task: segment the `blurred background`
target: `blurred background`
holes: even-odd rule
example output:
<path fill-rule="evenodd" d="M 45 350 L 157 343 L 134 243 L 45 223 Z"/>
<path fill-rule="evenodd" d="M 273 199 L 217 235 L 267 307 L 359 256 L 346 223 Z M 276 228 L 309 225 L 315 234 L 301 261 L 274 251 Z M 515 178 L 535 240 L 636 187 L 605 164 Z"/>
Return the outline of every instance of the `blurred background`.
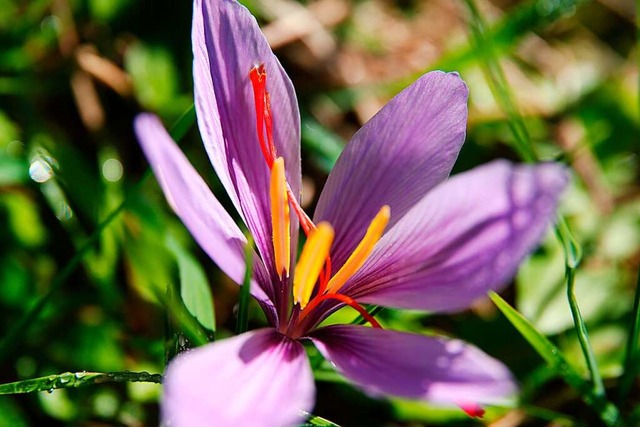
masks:
<path fill-rule="evenodd" d="M 194 122 L 190 48 L 191 1 L 159 0 L 0 0 L 0 384 L 71 371 L 163 373 L 166 360 L 185 347 L 233 334 L 238 291 L 196 245 L 168 207 L 132 133 L 132 119 L 142 110 L 159 113 L 186 153 L 222 201 L 233 210 L 209 164 Z M 576 275 L 576 292 L 609 394 L 618 393 L 640 259 L 640 203 L 638 73 L 635 6 L 633 0 L 395 0 L 246 0 L 295 85 L 301 109 L 305 206 L 311 211 L 322 186 L 345 141 L 396 93 L 429 69 L 458 71 L 470 87 L 470 113 L 467 139 L 454 173 L 500 157 L 522 162 L 522 142 L 530 142 L 540 159 L 566 161 L 574 175 L 561 208 L 584 254 Z M 518 408 L 491 408 L 483 420 L 471 420 L 459 410 L 445 410 L 402 400 L 372 400 L 327 371 L 318 371 L 318 401 L 314 414 L 346 426 L 490 425 L 495 426 L 599 426 L 597 415 L 552 371 L 487 298 L 465 312 L 445 317 L 383 309 L 377 316 L 389 328 L 458 336 L 507 363 L 523 385 Z M 0 426 L 157 426 L 160 384 L 111 380 L 107 383 L 26 394 L 0 396 Z M 551 232 L 546 242 L 521 269 L 513 284 L 502 295 L 558 346 L 578 372 L 587 374 L 567 303 L 562 249 Z M 629 417 L 638 416 L 639 386 L 635 380 L 620 410 Z M 254 327 L 263 322 L 257 309 L 249 319 Z M 345 310 L 335 315 L 350 321 L 354 313 Z"/>

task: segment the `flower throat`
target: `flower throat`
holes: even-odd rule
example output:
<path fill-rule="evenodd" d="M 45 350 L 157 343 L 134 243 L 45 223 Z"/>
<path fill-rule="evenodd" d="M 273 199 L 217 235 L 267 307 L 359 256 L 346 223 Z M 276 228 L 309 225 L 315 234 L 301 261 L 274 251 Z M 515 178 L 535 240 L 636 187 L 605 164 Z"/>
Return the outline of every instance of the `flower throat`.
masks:
<path fill-rule="evenodd" d="M 289 277 L 291 268 L 291 229 L 290 210 L 293 209 L 307 238 L 294 271 L 292 291 L 294 302 L 299 308 L 299 323 L 322 302 L 328 300 L 336 300 L 357 310 L 373 327 L 381 328 L 380 324 L 360 305 L 351 298 L 339 292 L 345 283 L 359 270 L 371 253 L 375 245 L 380 239 L 390 219 L 390 206 L 383 205 L 370 223 L 364 236 L 340 269 L 333 275 L 330 252 L 334 237 L 333 227 L 327 222 L 314 224 L 299 204 L 286 179 L 284 158 L 277 156 L 273 131 L 273 118 L 271 110 L 269 93 L 266 89 L 267 75 L 264 64 L 252 68 L 249 73 L 253 90 L 256 116 L 256 129 L 260 148 L 270 172 L 270 190 L 272 237 L 275 269 L 280 279 L 285 280 Z"/>

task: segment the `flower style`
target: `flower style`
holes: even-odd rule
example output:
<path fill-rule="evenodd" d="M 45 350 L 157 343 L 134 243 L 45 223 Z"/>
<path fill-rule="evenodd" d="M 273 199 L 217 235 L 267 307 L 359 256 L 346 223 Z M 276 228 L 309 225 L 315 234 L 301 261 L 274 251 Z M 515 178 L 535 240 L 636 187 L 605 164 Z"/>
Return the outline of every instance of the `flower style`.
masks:
<path fill-rule="evenodd" d="M 459 340 L 385 330 L 362 308 L 361 303 L 450 313 L 467 307 L 476 299 L 510 282 L 519 264 L 539 242 L 553 218 L 558 198 L 567 181 L 563 167 L 553 164 L 518 166 L 500 160 L 447 179 L 465 137 L 468 90 L 456 73 L 429 72 L 394 98 L 352 138 L 337 162 L 320 197 L 313 220 L 300 208 L 300 122 L 294 88 L 249 12 L 233 0 L 195 0 L 192 32 L 195 96 L 199 128 L 211 162 L 256 243 L 250 292 L 263 309 L 270 326 L 198 348 L 177 357 L 168 367 L 162 404 L 162 419 L 173 426 L 275 426 L 296 424 L 314 406 L 314 379 L 301 340 L 310 340 L 340 373 L 371 395 L 391 395 L 459 406 L 472 412 L 481 405 L 504 402 L 518 390 L 506 367 L 474 347 Z M 242 283 L 246 239 L 154 115 L 141 113 L 134 124 L 138 138 L 172 208 L 210 258 L 236 283 Z M 347 305 L 361 312 L 373 327 L 350 325 L 319 326 L 331 313 Z M 299 227 L 308 235 L 297 264 L 296 254 Z"/>

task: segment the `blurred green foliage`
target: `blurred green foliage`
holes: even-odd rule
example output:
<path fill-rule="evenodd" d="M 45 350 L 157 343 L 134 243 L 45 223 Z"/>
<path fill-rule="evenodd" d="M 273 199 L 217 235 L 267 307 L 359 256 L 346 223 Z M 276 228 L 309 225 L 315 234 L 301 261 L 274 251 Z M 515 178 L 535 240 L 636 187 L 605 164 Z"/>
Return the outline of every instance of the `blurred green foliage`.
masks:
<path fill-rule="evenodd" d="M 190 2 L 113 0 L 0 0 L 0 345 L 0 384 L 69 372 L 163 372 L 166 361 L 181 350 L 233 332 L 238 290 L 204 255 L 169 209 L 138 148 L 130 125 L 137 111 L 157 112 L 168 126 L 177 122 L 173 135 L 225 205 L 233 210 L 211 170 L 195 126 L 191 77 Z M 303 169 L 312 193 L 321 186 L 347 139 L 375 107 L 428 69 L 458 70 L 471 88 L 468 138 L 455 169 L 459 172 L 498 157 L 518 159 L 514 121 L 520 123 L 541 159 L 565 161 L 573 170 L 573 178 L 561 210 L 585 254 L 575 276 L 575 289 L 609 398 L 614 399 L 624 367 L 626 339 L 635 315 L 632 310 L 640 253 L 640 131 L 634 25 L 625 8 L 612 11 L 604 2 L 548 0 L 478 2 L 480 15 L 487 17 L 483 35 L 493 47 L 515 107 L 507 112 L 483 71 L 484 53 L 473 40 L 474 21 L 460 0 L 443 7 L 444 2 L 345 0 L 349 14 L 326 28 L 335 44 L 332 60 L 320 56 L 302 39 L 276 50 L 295 84 L 302 109 Z M 487 420 L 514 413 L 520 425 L 598 425 L 598 414 L 580 400 L 580 393 L 564 384 L 516 329 L 486 300 L 451 317 L 385 309 L 376 316 L 388 327 L 417 332 L 451 334 L 470 341 L 508 364 L 524 388 L 517 408 L 491 408 Z M 110 382 L 91 386 L 0 397 L 0 426 L 73 425 L 158 425 L 158 384 Z M 551 236 L 523 267 L 503 297 L 531 322 L 533 336 L 540 332 L 561 352 L 572 373 L 588 377 L 567 300 L 562 246 Z M 366 397 L 344 382 L 320 360 L 318 371 L 318 404 L 308 425 L 477 425 L 460 412 L 402 400 L 377 401 Z M 439 41 L 434 33 L 415 35 L 413 43 L 431 48 L 406 55 L 385 34 L 362 24 L 382 14 L 397 26 L 415 30 L 422 17 L 451 23 L 451 34 Z M 632 381 L 630 398 L 616 404 L 631 423 L 640 419 L 638 382 Z M 269 0 L 245 2 L 265 26 L 278 19 Z M 328 321 L 353 321 L 355 313 L 344 309 Z M 379 57 L 388 63 L 381 79 L 374 74 Z M 249 310 L 250 326 L 263 324 L 256 310 Z M 365 79 L 357 81 L 355 64 L 363 64 Z M 348 77 L 334 77 L 343 66 Z M 297 2 L 311 8 L 312 1 Z"/>

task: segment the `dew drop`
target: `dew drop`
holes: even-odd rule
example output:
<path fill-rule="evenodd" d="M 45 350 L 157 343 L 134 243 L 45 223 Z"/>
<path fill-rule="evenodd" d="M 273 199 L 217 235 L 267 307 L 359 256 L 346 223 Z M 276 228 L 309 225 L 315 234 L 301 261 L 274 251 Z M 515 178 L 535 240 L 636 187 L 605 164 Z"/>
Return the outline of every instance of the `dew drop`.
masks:
<path fill-rule="evenodd" d="M 71 373 L 65 373 L 60 376 L 59 381 L 62 384 L 66 384 L 70 382 L 72 380 L 73 376 Z"/>
<path fill-rule="evenodd" d="M 114 158 L 110 158 L 105 161 L 102 166 L 102 173 L 104 178 L 108 181 L 113 182 L 117 182 L 122 178 L 123 174 L 123 167 L 120 161 Z"/>
<path fill-rule="evenodd" d="M 34 182 L 43 183 L 49 180 L 53 175 L 53 169 L 50 164 L 40 157 L 36 157 L 32 162 L 29 167 L 29 175 Z"/>

